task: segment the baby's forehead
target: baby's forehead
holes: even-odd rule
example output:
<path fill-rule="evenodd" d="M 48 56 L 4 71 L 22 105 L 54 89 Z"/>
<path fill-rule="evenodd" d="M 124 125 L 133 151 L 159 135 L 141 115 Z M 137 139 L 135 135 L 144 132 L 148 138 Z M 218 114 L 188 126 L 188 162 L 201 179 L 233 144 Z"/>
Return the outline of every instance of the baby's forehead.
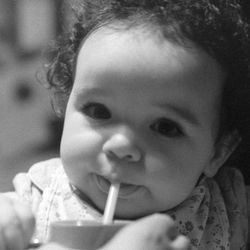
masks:
<path fill-rule="evenodd" d="M 184 77 L 190 84 L 185 86 L 185 90 L 193 89 L 200 91 L 206 87 L 207 91 L 213 91 L 216 84 L 221 85 L 224 76 L 220 66 L 217 62 L 204 51 L 194 46 L 190 47 L 184 46 L 168 41 L 167 39 L 160 41 L 149 36 L 145 37 L 144 33 L 140 36 L 137 29 L 135 37 L 134 31 L 115 32 L 113 29 L 105 28 L 98 30 L 88 37 L 80 51 L 77 66 L 77 79 L 84 79 L 85 82 L 102 79 L 102 85 L 108 86 L 114 82 L 116 83 L 115 87 L 119 86 L 127 88 L 128 83 L 131 83 L 131 90 L 137 88 L 138 92 L 142 88 L 150 89 L 154 88 L 153 83 L 160 88 L 164 88 L 167 80 L 168 88 L 174 88 L 182 83 Z M 210 81 L 215 82 L 215 85 L 206 84 Z"/>
<path fill-rule="evenodd" d="M 127 36 L 127 39 L 133 39 L 142 42 L 146 39 L 151 39 L 158 43 L 160 43 L 166 40 L 168 40 L 174 42 L 180 42 L 181 39 L 172 39 L 172 36 L 166 36 L 163 31 L 162 27 L 159 25 L 151 23 L 147 23 L 129 26 L 130 25 L 126 23 L 126 21 L 123 22 L 119 21 L 114 21 L 114 22 L 107 24 L 101 26 L 96 28 L 89 32 L 89 34 L 85 37 L 83 39 L 81 43 L 82 47 L 86 42 L 90 40 L 92 43 L 96 38 L 97 40 L 101 39 L 105 39 L 105 37 L 112 37 Z M 183 45 L 186 43 L 189 47 L 191 42 L 191 41 L 188 40 L 183 38 Z"/>
<path fill-rule="evenodd" d="M 108 26 L 104 26 L 93 31 L 83 42 L 81 47 L 78 52 L 78 61 L 80 57 L 85 57 L 84 61 L 91 60 L 95 60 L 97 65 L 99 60 L 104 58 L 108 62 L 110 62 L 110 57 L 108 53 L 114 55 L 119 56 L 126 60 L 125 55 L 130 59 L 137 59 L 138 55 L 145 59 L 149 51 L 154 58 L 156 56 L 160 58 L 166 53 L 166 57 L 173 57 L 178 56 L 175 49 L 168 49 L 169 45 L 173 47 L 177 46 L 179 51 L 185 52 L 188 48 L 194 54 L 200 53 L 200 52 L 195 45 L 188 41 L 187 44 L 189 45 L 176 44 L 170 40 L 164 37 L 160 31 L 158 30 L 147 29 L 146 27 L 139 27 L 127 29 L 121 28 L 116 28 Z M 145 50 L 145 53 L 142 53 L 143 49 Z M 145 64 L 148 61 L 146 59 Z M 93 53 L 88 53 L 91 51 Z M 173 52 L 171 55 L 171 51 Z"/>
<path fill-rule="evenodd" d="M 181 43 L 176 42 L 171 39 L 164 37 L 160 30 L 153 30 L 146 27 L 139 27 L 127 29 L 121 28 L 115 28 L 112 26 L 105 26 L 95 30 L 85 39 L 79 52 L 80 56 L 87 56 L 92 57 L 101 56 L 105 56 L 109 53 L 120 54 L 122 57 L 125 53 L 129 52 L 132 59 L 136 59 L 140 53 L 143 58 L 151 52 L 151 56 L 154 56 L 153 52 L 158 53 L 159 62 L 163 57 L 163 60 L 178 57 L 179 61 L 183 55 L 188 54 L 192 55 L 193 59 L 198 61 L 202 58 L 205 58 L 215 62 L 217 61 L 211 57 L 201 48 L 196 44 L 189 40 L 184 41 Z M 104 58 L 109 62 L 109 57 Z M 145 54 L 140 52 L 144 50 Z M 220 67 L 218 62 L 216 66 Z M 92 51 L 92 53 L 88 52 Z"/>

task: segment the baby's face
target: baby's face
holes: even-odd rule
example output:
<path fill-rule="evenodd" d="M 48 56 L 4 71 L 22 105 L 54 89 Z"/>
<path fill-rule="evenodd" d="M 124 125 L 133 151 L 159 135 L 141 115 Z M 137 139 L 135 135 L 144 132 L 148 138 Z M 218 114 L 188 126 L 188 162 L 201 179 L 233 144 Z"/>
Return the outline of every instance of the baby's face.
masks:
<path fill-rule="evenodd" d="M 116 31 L 106 28 L 102 28 L 95 32 L 86 40 L 79 53 L 74 84 L 68 101 L 61 147 L 61 155 L 66 172 L 71 182 L 90 198 L 98 208 L 104 209 L 111 180 L 120 182 L 121 186 L 117 208 L 117 215 L 124 218 L 133 218 L 170 209 L 186 199 L 196 184 L 199 177 L 205 170 L 213 175 L 216 168 L 214 161 L 215 155 L 214 145 L 218 125 L 222 87 L 224 75 L 218 64 L 208 55 L 194 47 L 185 48 L 174 44 L 164 39 L 148 33 L 144 33 L 140 30 Z"/>

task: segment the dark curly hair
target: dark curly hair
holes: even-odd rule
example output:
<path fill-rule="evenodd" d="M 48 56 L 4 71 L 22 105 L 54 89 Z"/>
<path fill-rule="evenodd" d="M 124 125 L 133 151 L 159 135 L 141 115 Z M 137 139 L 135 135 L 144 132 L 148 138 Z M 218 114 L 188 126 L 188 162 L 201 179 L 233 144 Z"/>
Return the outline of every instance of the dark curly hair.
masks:
<path fill-rule="evenodd" d="M 204 50 L 221 64 L 227 74 L 227 78 L 225 84 L 222 105 L 221 126 L 220 131 L 225 132 L 237 130 L 242 138 L 241 144 L 236 152 L 231 159 L 231 164 L 236 164 L 241 166 L 243 172 L 250 178 L 250 170 L 248 170 L 248 163 L 250 159 L 250 45 L 249 9 L 250 5 L 249 0 L 79 0 L 74 2 L 75 18 L 75 22 L 72 29 L 58 40 L 55 46 L 49 50 L 52 52 L 52 59 L 47 69 L 47 79 L 48 85 L 52 90 L 58 100 L 64 100 L 60 103 L 65 106 L 73 84 L 75 67 L 78 52 L 83 40 L 92 32 L 102 26 L 114 24 L 118 22 L 124 24 L 122 28 L 127 29 L 142 25 L 159 29 L 167 39 L 184 46 L 186 41 L 191 41 Z"/>

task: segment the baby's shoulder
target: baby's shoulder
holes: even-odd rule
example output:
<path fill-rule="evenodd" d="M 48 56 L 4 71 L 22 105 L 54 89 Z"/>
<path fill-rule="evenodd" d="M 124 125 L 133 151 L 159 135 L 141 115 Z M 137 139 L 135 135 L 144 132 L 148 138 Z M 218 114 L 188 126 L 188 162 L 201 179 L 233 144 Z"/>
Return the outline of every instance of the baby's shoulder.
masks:
<path fill-rule="evenodd" d="M 39 162 L 31 166 L 28 172 L 21 172 L 16 175 L 13 179 L 14 192 L 8 192 L 4 194 L 10 198 L 17 197 L 28 203 L 32 204 L 33 209 L 35 207 L 34 204 L 38 205 L 44 192 L 46 188 L 50 186 L 54 179 L 57 177 L 65 176 L 60 158 L 55 158 L 45 161 Z"/>
<path fill-rule="evenodd" d="M 217 182 L 220 188 L 220 191 L 225 204 L 225 209 L 226 209 L 230 227 L 231 229 L 231 243 L 232 249 L 236 249 L 235 245 L 236 246 L 243 242 L 247 243 L 249 238 L 248 232 L 249 224 L 249 201 L 248 196 L 249 198 L 248 188 L 245 184 L 244 177 L 241 172 L 237 168 L 229 167 L 223 167 L 219 172 L 216 177 Z"/>
<path fill-rule="evenodd" d="M 50 185 L 50 184 L 54 177 L 60 175 L 64 174 L 62 163 L 60 158 L 54 158 L 36 163 L 30 167 L 27 174 L 29 178 L 33 185 L 34 185 L 42 191 L 44 190 L 46 186 Z"/>

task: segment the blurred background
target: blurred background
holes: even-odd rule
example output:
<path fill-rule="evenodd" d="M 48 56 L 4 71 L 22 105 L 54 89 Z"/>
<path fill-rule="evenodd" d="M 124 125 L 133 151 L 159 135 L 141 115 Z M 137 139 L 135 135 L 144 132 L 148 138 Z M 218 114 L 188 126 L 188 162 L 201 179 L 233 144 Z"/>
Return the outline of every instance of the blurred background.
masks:
<path fill-rule="evenodd" d="M 49 43 L 54 39 L 65 29 L 69 29 L 72 22 L 72 16 L 70 7 L 67 0 L 0 0 L 0 192 L 6 191 L 12 189 L 12 180 L 16 173 L 26 171 L 33 163 L 53 157 L 57 157 L 59 152 L 59 145 L 62 128 L 62 121 L 58 119 L 52 110 L 48 91 L 37 81 L 36 76 L 38 72 L 43 70 L 44 60 L 42 53 Z"/>

